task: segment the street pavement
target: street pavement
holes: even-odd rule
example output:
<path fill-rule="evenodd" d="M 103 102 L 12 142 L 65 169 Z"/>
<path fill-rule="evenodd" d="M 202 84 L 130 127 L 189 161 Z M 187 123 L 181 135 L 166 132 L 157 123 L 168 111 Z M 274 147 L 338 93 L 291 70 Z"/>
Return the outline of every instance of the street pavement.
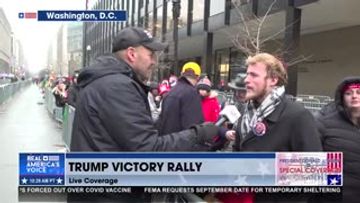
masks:
<path fill-rule="evenodd" d="M 18 172 L 19 152 L 62 152 L 64 149 L 64 144 L 62 138 L 62 130 L 59 123 L 52 119 L 45 107 L 44 100 L 37 86 L 35 85 L 30 85 L 19 92 L 4 104 L 0 105 L 0 135 L 1 139 L 0 144 L 1 151 L 0 158 L 0 183 L 1 203 L 9 203 L 18 202 L 17 185 L 18 187 Z"/>

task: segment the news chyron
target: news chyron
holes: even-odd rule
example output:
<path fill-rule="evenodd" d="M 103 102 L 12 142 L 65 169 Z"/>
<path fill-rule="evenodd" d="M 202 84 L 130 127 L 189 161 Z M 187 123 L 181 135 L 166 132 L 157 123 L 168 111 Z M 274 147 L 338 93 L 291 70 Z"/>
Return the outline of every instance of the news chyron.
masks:
<path fill-rule="evenodd" d="M 126 21 L 127 17 L 127 12 L 123 10 L 40 10 L 33 12 L 18 12 L 18 19 L 33 19 L 39 21 L 96 21 Z"/>
<path fill-rule="evenodd" d="M 179 195 L 191 193 L 250 193 L 259 197 L 263 195 L 267 197 L 272 194 L 285 198 L 289 195 L 297 194 L 306 197 L 316 194 L 325 194 L 329 197 L 333 195 L 341 198 L 343 181 L 343 156 L 341 152 L 284 152 L 262 153 L 227 153 L 219 152 L 215 153 L 19 153 L 19 184 L 18 189 L 19 201 L 65 201 L 68 194 L 83 195 L 94 195 L 106 196 L 130 194 L 137 192 L 152 194 L 161 193 L 175 193 Z"/>

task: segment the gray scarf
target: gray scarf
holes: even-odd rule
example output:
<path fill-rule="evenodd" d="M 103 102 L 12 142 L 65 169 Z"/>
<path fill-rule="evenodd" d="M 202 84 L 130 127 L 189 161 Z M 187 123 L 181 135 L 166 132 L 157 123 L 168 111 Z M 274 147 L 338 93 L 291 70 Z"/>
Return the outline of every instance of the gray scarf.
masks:
<path fill-rule="evenodd" d="M 257 109 L 255 107 L 252 101 L 250 101 L 246 104 L 243 115 L 241 123 L 241 131 L 242 137 L 244 137 L 249 134 L 249 132 L 255 128 L 257 123 L 261 122 L 265 119 L 264 118 L 271 114 L 275 109 L 277 105 L 281 102 L 281 99 L 285 92 L 285 87 L 283 86 L 279 86 L 281 87 L 275 87 L 272 91 L 265 99 Z"/>

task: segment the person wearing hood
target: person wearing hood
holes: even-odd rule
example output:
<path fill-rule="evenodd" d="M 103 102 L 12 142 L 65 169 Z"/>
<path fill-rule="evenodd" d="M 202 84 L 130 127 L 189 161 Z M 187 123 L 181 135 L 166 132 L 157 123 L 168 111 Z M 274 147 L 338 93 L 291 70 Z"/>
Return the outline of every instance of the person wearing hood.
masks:
<path fill-rule="evenodd" d="M 165 44 L 156 41 L 149 32 L 141 28 L 129 27 L 121 30 L 114 39 L 112 50 L 112 54 L 98 58 L 91 66 L 84 69 L 78 77 L 79 90 L 71 140 L 70 149 L 73 152 L 83 151 L 88 152 L 114 152 L 177 151 L 200 151 L 200 146 L 207 145 L 217 135 L 218 127 L 212 124 L 203 124 L 192 126 L 190 129 L 175 133 L 160 136 L 153 122 L 147 98 L 149 87 L 145 85 L 151 74 L 156 63 L 156 52 L 165 49 Z M 145 194 L 141 191 L 133 190 L 131 194 L 121 194 L 115 195 L 105 194 L 90 195 L 72 194 L 68 197 L 68 201 L 115 202 L 147 202 L 151 200 L 150 194 Z"/>
<path fill-rule="evenodd" d="M 338 86 L 335 92 L 335 100 L 332 105 L 331 110 L 325 111 L 318 118 L 318 126 L 320 133 L 324 151 L 330 151 L 343 152 L 343 194 L 342 201 L 337 201 L 346 203 L 359 202 L 360 196 L 360 170 L 359 172 L 360 164 L 360 88 L 360 76 L 356 77 L 349 77 L 344 79 Z"/>

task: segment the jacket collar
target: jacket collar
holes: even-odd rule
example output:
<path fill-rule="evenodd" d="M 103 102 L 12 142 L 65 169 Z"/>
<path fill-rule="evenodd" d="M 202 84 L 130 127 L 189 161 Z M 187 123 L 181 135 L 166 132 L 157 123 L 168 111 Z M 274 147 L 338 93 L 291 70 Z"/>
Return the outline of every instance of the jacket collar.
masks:
<path fill-rule="evenodd" d="M 191 83 L 186 77 L 182 76 L 181 76 L 178 81 L 178 82 L 186 84 L 191 86 L 193 87 L 195 86 L 191 84 Z"/>

